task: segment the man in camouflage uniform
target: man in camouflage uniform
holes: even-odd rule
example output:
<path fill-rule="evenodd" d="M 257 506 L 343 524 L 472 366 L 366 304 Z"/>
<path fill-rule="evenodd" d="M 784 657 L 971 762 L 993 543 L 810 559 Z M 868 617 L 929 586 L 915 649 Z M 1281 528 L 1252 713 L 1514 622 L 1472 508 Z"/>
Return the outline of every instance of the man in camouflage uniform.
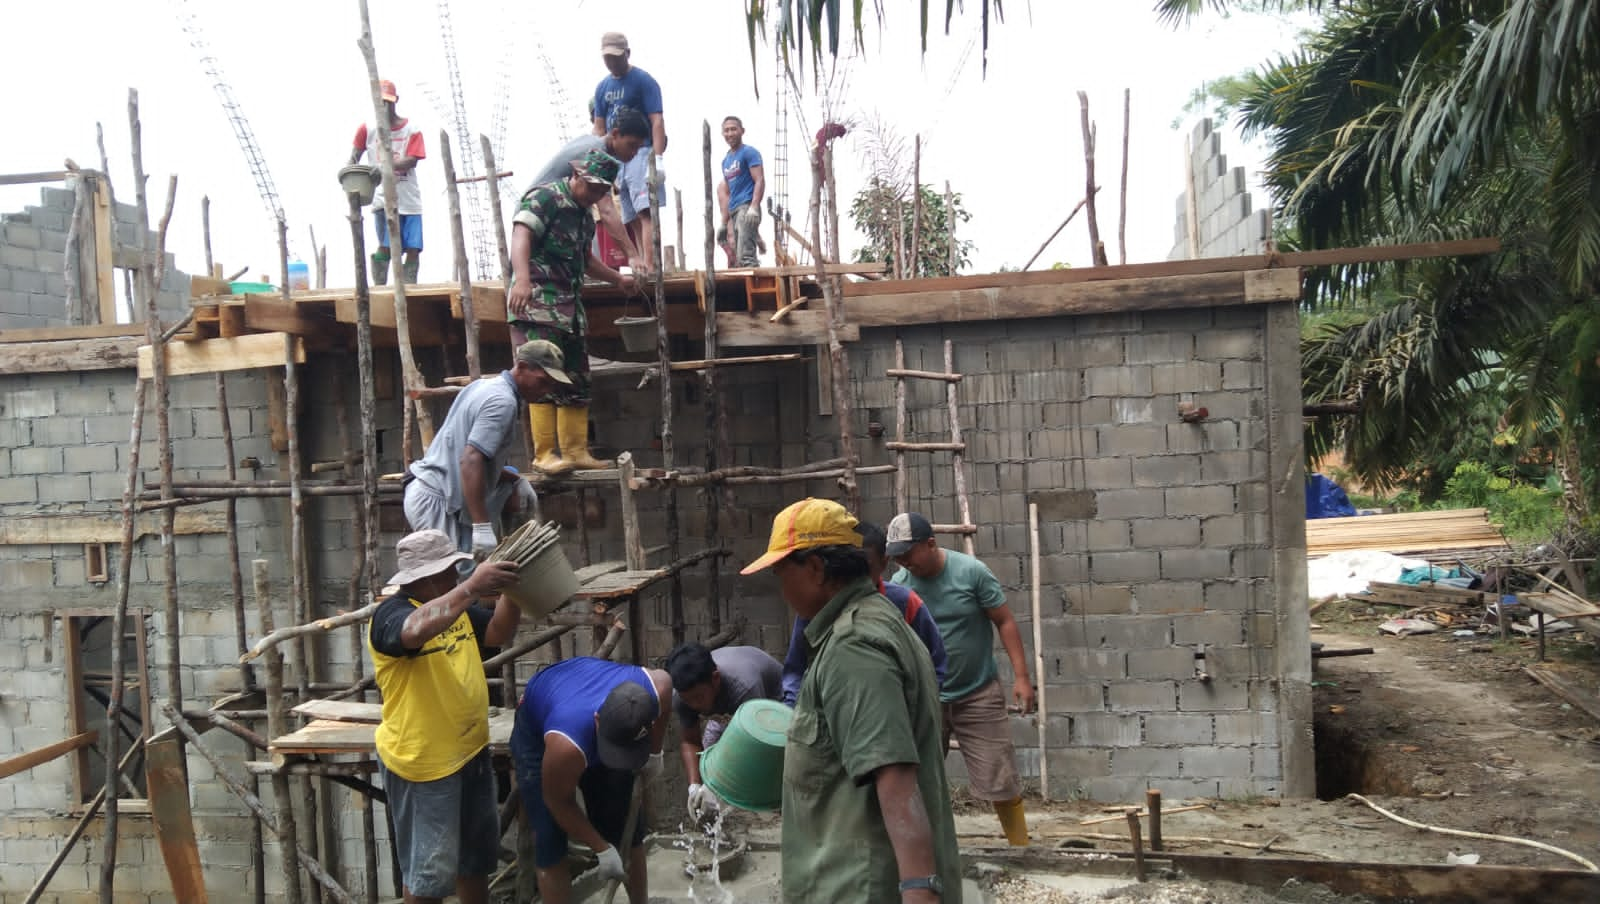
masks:
<path fill-rule="evenodd" d="M 531 339 L 546 339 L 561 348 L 571 382 L 529 406 L 535 450 L 534 467 L 547 473 L 611 467 L 611 463 L 593 459 L 588 450 L 588 409 L 591 385 L 586 344 L 587 320 L 581 294 L 585 274 L 631 291 L 633 280 L 606 265 L 590 252 L 596 224 L 590 209 L 610 192 L 620 168 L 619 160 L 597 149 L 572 164 L 572 175 L 528 190 L 515 213 L 510 255 L 515 277 L 507 299 L 507 313 L 514 346 Z"/>

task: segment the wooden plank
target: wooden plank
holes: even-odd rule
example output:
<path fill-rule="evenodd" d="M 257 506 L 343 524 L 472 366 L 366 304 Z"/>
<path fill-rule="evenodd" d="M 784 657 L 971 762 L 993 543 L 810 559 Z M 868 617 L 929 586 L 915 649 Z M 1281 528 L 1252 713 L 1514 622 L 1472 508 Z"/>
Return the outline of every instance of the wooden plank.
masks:
<path fill-rule="evenodd" d="M 190 295 L 194 298 L 201 298 L 213 296 L 227 296 L 232 294 L 231 284 L 228 280 L 204 275 L 190 275 Z"/>
<path fill-rule="evenodd" d="M 235 338 L 248 333 L 245 308 L 241 303 L 219 305 L 217 309 L 217 319 L 220 338 Z"/>
<path fill-rule="evenodd" d="M 315 720 L 368 724 L 377 724 L 381 721 L 382 705 L 377 703 L 331 700 L 310 700 L 293 707 L 291 712 Z"/>
<path fill-rule="evenodd" d="M 1313 556 L 1348 550 L 1381 550 L 1395 553 L 1426 549 L 1473 548 L 1504 546 L 1506 542 L 1498 529 L 1488 521 L 1486 509 L 1475 508 L 1432 512 L 1398 513 L 1308 520 L 1306 527 L 1307 553 Z"/>
<path fill-rule="evenodd" d="M 41 342 L 136 336 L 142 337 L 147 333 L 143 324 L 124 324 L 110 323 L 73 326 L 0 330 L 0 343 Z"/>
<path fill-rule="evenodd" d="M 29 184 L 51 182 L 61 182 L 67 178 L 69 172 L 62 170 L 56 171 L 46 171 L 11 174 L 0 174 L 0 186 Z"/>
<path fill-rule="evenodd" d="M 37 545 L 103 543 L 122 544 L 122 517 L 119 513 L 63 514 L 12 516 L 0 520 L 0 545 Z M 225 511 L 190 508 L 175 512 L 175 533 L 179 535 L 225 534 L 227 527 Z M 136 516 L 134 539 L 161 533 L 160 513 L 148 512 Z"/>
<path fill-rule="evenodd" d="M 278 296 L 252 294 L 244 296 L 245 325 L 250 331 L 261 332 L 271 331 L 287 333 L 302 337 L 325 334 L 330 330 L 338 330 L 339 326 L 332 310 L 324 306 L 285 300 Z"/>
<path fill-rule="evenodd" d="M 269 440 L 275 452 L 284 453 L 288 452 L 288 424 L 287 393 L 284 371 L 276 369 L 266 371 L 266 388 L 268 415 Z"/>
<path fill-rule="evenodd" d="M 620 333 L 615 324 L 615 319 L 624 315 L 624 309 L 620 303 L 589 304 L 590 291 L 585 290 L 585 300 L 589 321 L 589 336 L 593 339 L 620 339 Z M 704 333 L 704 316 L 694 303 L 669 303 L 667 307 L 667 324 L 669 333 L 696 336 Z M 631 309 L 631 316 L 639 316 L 640 308 L 636 302 Z"/>
<path fill-rule="evenodd" d="M 271 740 L 269 750 L 276 755 L 290 755 L 352 753 L 374 752 L 375 724 L 346 723 L 316 719 L 298 730 Z M 497 752 L 504 752 L 508 744 L 514 721 L 515 710 L 492 709 L 488 714 L 490 747 Z"/>
<path fill-rule="evenodd" d="M 273 332 L 246 335 L 227 339 L 221 338 L 169 344 L 167 350 L 167 375 L 174 376 L 277 367 L 284 367 L 284 333 Z M 139 377 L 146 379 L 153 378 L 153 349 L 142 345 L 138 351 Z M 295 346 L 297 364 L 305 361 L 304 343 L 296 339 Z"/>
<path fill-rule="evenodd" d="M 789 266 L 742 268 L 732 268 L 717 271 L 718 278 L 725 276 L 743 278 L 749 276 L 775 278 L 800 277 L 814 277 L 817 269 L 813 266 L 806 266 Z M 886 266 L 881 261 L 867 263 L 826 263 L 825 267 L 827 275 L 880 275 L 886 271 Z"/>
<path fill-rule="evenodd" d="M 772 322 L 767 313 L 724 312 L 716 314 L 719 345 L 733 347 L 756 347 L 814 345 L 828 342 L 826 311 L 819 310 L 794 310 L 782 321 Z M 851 342 L 859 340 L 859 327 L 853 322 L 847 324 L 840 332 L 841 341 Z"/>
<path fill-rule="evenodd" d="M 956 290 L 1070 284 L 1088 282 L 1215 274 L 1263 270 L 1406 260 L 1431 257 L 1476 255 L 1498 252 L 1501 246 L 1499 238 L 1491 238 L 1338 249 L 1270 255 L 1251 255 L 1222 258 L 1202 258 L 1162 262 L 1012 273 L 846 284 L 844 294 L 845 298 Z"/>
<path fill-rule="evenodd" d="M 1594 607 L 1560 595 L 1543 593 L 1518 593 L 1518 600 L 1536 611 L 1544 613 L 1547 618 L 1567 620 L 1591 635 L 1600 636 L 1600 619 L 1586 614 L 1592 611 Z"/>
<path fill-rule="evenodd" d="M 97 731 L 87 731 L 26 753 L 0 760 L 0 779 L 6 778 L 50 761 L 71 752 L 96 743 L 98 736 Z"/>
<path fill-rule="evenodd" d="M 143 329 L 138 336 L 115 336 L 103 338 L 0 344 L 0 375 L 77 372 L 134 368 L 137 362 L 137 353 L 143 340 Z"/>
<path fill-rule="evenodd" d="M 1600 698 L 1583 690 L 1563 676 L 1545 666 L 1532 665 L 1524 667 L 1525 672 L 1561 699 L 1587 714 L 1600 723 Z"/>
<path fill-rule="evenodd" d="M 408 287 L 407 304 L 409 334 L 413 347 L 436 347 L 445 344 L 446 324 L 450 319 L 449 298 L 411 297 Z M 387 299 L 380 300 L 374 292 L 371 305 L 371 324 L 374 331 L 374 343 L 380 343 L 380 337 L 392 344 L 397 333 L 396 314 L 391 293 Z M 356 324 L 356 303 L 353 297 L 344 297 L 335 300 L 335 320 L 345 324 Z"/>
<path fill-rule="evenodd" d="M 117 319 L 114 256 L 114 238 L 112 219 L 110 188 L 105 177 L 94 179 L 93 229 L 94 233 L 97 289 L 100 323 L 105 324 L 115 323 Z"/>
<path fill-rule="evenodd" d="M 147 743 L 145 750 L 147 792 L 156 835 L 173 889 L 175 900 L 203 904 L 208 901 L 190 804 L 185 766 L 180 739 L 175 738 Z"/>
<path fill-rule="evenodd" d="M 1156 310 L 1172 310 L 1298 300 L 1298 280 L 1254 280 L 1253 297 L 1247 297 L 1248 274 L 1243 272 L 1008 287 L 990 287 L 887 294 L 848 298 L 845 304 L 847 321 L 862 327 L 903 326 L 909 324 L 991 320 Z M 911 286 L 923 281 L 898 281 L 888 285 Z"/>
<path fill-rule="evenodd" d="M 1302 279 L 1299 269 L 1270 269 L 1245 272 L 1245 302 L 1250 303 L 1267 303 L 1287 299 L 1298 299 L 1301 291 Z"/>

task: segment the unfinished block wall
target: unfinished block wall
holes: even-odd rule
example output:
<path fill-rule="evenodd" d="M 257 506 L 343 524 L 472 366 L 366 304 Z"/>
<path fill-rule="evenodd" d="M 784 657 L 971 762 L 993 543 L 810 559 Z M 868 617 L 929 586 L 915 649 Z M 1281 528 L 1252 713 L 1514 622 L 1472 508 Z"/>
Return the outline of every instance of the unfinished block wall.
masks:
<path fill-rule="evenodd" d="M 1214 129 L 1211 119 L 1207 118 L 1197 123 L 1190 136 L 1188 166 L 1193 175 L 1193 203 L 1187 191 L 1177 197 L 1173 247 L 1168 260 L 1264 254 L 1271 235 L 1271 218 L 1268 210 L 1253 208 L 1245 168 L 1237 166 L 1230 168 L 1222 151 L 1222 135 Z M 1192 212 L 1196 223 L 1192 242 L 1190 224 Z"/>
<path fill-rule="evenodd" d="M 65 256 L 69 226 L 74 213 L 75 193 L 71 188 L 43 187 L 40 204 L 18 212 L 0 215 L 0 330 L 59 326 L 71 323 L 66 305 Z M 141 246 L 135 206 L 116 203 L 112 219 L 114 237 L 113 262 L 118 269 L 137 265 Z M 157 303 L 165 316 L 181 316 L 186 312 L 190 278 L 175 267 L 173 255 L 169 253 Z M 123 298 L 122 271 L 116 273 L 118 296 Z M 153 249 L 156 239 L 151 231 L 149 244 Z"/>

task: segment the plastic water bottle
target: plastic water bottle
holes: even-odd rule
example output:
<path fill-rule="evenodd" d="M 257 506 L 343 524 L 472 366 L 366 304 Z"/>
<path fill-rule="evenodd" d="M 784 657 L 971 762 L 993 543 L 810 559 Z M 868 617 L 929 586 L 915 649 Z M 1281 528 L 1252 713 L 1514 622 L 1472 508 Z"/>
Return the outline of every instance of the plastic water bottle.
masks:
<path fill-rule="evenodd" d="M 310 289 L 310 277 L 308 265 L 296 257 L 288 265 L 288 283 L 291 291 Z"/>

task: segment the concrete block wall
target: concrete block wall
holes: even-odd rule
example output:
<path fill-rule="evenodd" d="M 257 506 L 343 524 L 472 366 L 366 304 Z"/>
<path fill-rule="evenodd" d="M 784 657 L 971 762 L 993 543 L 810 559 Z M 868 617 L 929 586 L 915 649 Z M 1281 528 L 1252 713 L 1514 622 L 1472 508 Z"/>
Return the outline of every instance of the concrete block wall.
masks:
<path fill-rule="evenodd" d="M 65 251 L 69 225 L 74 212 L 75 194 L 70 184 L 66 187 L 42 187 L 40 204 L 19 212 L 0 214 L 0 329 L 43 328 L 70 324 L 66 307 Z M 141 240 L 136 207 L 117 202 L 113 216 L 114 260 L 119 267 L 137 263 Z M 169 253 L 157 303 L 164 317 L 181 317 L 188 310 L 189 276 L 176 268 L 173 255 Z M 120 272 L 116 277 L 117 291 L 122 293 Z M 155 247 L 154 230 L 149 235 L 150 246 Z"/>
<path fill-rule="evenodd" d="M 1221 133 L 1215 131 L 1211 120 L 1207 118 L 1197 123 L 1190 136 L 1190 165 L 1193 169 L 1199 252 L 1193 253 L 1189 241 L 1190 203 L 1186 193 L 1177 197 L 1173 247 L 1168 260 L 1262 254 L 1271 235 L 1271 218 L 1268 209 L 1254 209 L 1244 167 L 1228 167 L 1226 155 L 1222 153 Z"/>

